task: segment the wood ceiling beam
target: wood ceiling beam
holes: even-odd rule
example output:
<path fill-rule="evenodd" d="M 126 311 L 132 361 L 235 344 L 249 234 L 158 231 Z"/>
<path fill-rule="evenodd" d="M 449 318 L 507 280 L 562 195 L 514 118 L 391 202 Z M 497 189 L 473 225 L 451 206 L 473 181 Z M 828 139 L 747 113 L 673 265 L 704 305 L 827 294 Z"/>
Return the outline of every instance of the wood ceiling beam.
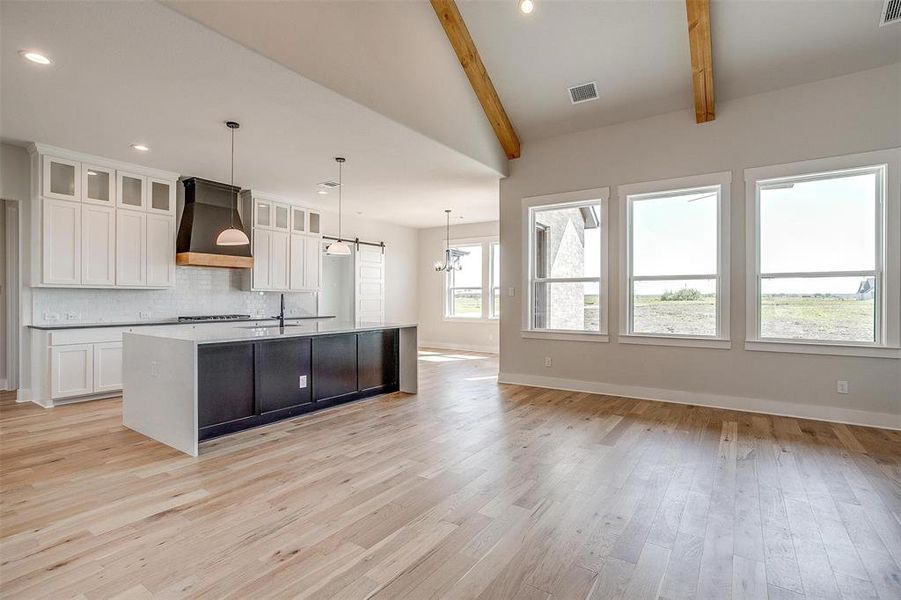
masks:
<path fill-rule="evenodd" d="M 508 159 L 514 159 L 520 157 L 520 142 L 489 76 L 454 0 L 431 0 L 432 5 L 481 105 Z"/>
<path fill-rule="evenodd" d="M 715 107 L 710 20 L 710 5 L 709 0 L 686 0 L 689 39 L 691 56 L 693 92 L 697 124 L 715 120 Z"/>

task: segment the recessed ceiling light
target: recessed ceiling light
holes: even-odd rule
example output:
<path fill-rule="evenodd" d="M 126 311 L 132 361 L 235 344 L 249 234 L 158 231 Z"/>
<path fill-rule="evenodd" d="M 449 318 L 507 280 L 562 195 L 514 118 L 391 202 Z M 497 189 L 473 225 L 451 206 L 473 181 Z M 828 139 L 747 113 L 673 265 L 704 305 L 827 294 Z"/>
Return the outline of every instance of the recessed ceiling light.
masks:
<path fill-rule="evenodd" d="M 142 152 L 146 152 L 150 150 L 151 149 L 147 146 L 143 144 L 132 144 L 131 147 L 135 150 Z"/>
<path fill-rule="evenodd" d="M 521 12 L 525 14 L 529 14 L 533 12 L 534 8 L 534 0 L 519 0 L 518 5 Z"/>
<path fill-rule="evenodd" d="M 324 189 L 319 189 L 317 193 L 321 195 L 327 195 L 328 193 L 328 191 Z"/>
<path fill-rule="evenodd" d="M 52 63 L 51 59 L 44 55 L 38 52 L 25 50 L 21 50 L 19 53 L 23 58 L 31 62 L 42 65 L 49 65 Z"/>

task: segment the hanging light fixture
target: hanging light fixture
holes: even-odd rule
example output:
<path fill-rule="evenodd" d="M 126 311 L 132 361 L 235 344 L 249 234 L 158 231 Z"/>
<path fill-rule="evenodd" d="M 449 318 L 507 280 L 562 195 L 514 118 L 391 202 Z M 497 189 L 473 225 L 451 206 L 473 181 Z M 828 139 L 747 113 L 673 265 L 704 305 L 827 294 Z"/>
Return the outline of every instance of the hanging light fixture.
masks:
<path fill-rule="evenodd" d="M 449 243 L 450 237 L 449 226 L 451 210 L 447 208 L 444 212 L 446 213 L 446 245 L 444 259 L 444 263 L 437 261 L 434 264 L 435 271 L 444 272 L 458 271 L 462 269 L 460 262 L 460 257 L 469 253 L 454 249 L 450 249 Z"/>
<path fill-rule="evenodd" d="M 223 246 L 231 246 L 248 245 L 250 242 L 248 237 L 244 231 L 234 226 L 234 215 L 237 203 L 237 193 L 233 202 L 230 208 L 230 227 L 224 230 L 217 236 L 216 245 Z M 230 129 L 231 135 L 231 163 L 230 184 L 234 189 L 234 134 L 236 129 L 240 127 L 239 123 L 232 121 L 227 121 L 226 126 Z"/>
<path fill-rule="evenodd" d="M 326 254 L 340 256 L 347 256 L 351 254 L 351 249 L 342 239 L 342 192 L 343 188 L 342 173 L 342 166 L 346 159 L 342 157 L 336 157 L 335 160 L 338 164 L 339 175 L 338 180 L 339 203 L 338 226 L 338 238 L 326 248 Z"/>

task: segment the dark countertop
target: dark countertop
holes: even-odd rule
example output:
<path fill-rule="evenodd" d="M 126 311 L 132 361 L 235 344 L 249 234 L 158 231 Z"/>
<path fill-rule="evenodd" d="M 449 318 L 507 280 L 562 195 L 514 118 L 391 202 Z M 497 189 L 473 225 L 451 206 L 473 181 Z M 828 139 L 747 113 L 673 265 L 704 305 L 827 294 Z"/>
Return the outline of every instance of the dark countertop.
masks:
<path fill-rule="evenodd" d="M 221 324 L 226 324 L 248 322 L 277 322 L 277 318 L 256 318 L 221 320 L 214 319 L 199 321 L 178 321 L 176 317 L 172 319 L 152 320 L 146 320 L 131 322 L 66 323 L 33 325 L 27 325 L 30 329 L 45 330 L 61 330 L 118 327 L 130 327 L 164 325 L 190 325 L 216 323 Z M 326 319 L 334 319 L 335 315 L 322 315 L 318 316 L 285 317 L 285 321 Z"/>

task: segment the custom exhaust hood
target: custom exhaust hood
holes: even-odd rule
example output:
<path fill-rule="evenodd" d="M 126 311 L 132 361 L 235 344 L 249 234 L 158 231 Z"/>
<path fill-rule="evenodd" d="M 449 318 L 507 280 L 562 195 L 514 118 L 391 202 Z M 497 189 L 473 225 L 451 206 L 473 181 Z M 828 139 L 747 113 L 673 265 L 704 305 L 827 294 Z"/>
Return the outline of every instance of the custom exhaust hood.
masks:
<path fill-rule="evenodd" d="M 182 179 L 185 203 L 180 223 L 176 243 L 176 265 L 193 266 L 235 268 L 252 268 L 253 262 L 250 245 L 217 245 L 217 238 L 225 229 L 234 228 L 245 231 L 236 204 L 240 187 L 221 183 L 196 177 Z"/>

